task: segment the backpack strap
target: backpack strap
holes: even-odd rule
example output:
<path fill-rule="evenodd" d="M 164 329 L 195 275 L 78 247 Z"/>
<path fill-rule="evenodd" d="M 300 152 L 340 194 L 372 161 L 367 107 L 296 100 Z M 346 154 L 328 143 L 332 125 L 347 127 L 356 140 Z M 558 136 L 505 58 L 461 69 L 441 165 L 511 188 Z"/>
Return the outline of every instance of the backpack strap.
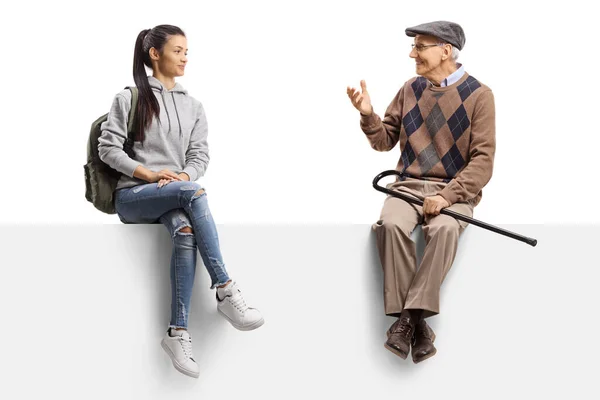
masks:
<path fill-rule="evenodd" d="M 132 158 L 134 157 L 134 152 L 133 150 L 134 142 L 133 123 L 137 106 L 138 100 L 138 87 L 125 87 L 130 90 L 132 96 L 131 101 L 131 106 L 128 119 L 127 136 L 123 146 L 124 151 Z"/>
<path fill-rule="evenodd" d="M 131 92 L 132 97 L 131 98 L 131 108 L 129 113 L 128 124 L 128 137 L 132 137 L 133 123 L 134 119 L 138 101 L 138 88 L 136 87 L 127 87 Z"/>

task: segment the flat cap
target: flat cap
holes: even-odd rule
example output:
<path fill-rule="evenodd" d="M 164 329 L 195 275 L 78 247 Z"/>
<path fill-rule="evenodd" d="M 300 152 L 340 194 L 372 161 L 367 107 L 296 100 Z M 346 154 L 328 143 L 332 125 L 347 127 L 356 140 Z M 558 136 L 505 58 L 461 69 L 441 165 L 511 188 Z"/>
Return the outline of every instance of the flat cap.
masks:
<path fill-rule="evenodd" d="M 410 28 L 406 28 L 405 32 L 408 37 L 415 37 L 417 34 L 434 36 L 441 39 L 459 49 L 462 50 L 466 40 L 464 32 L 462 28 L 459 24 L 447 21 L 436 21 L 422 24 Z"/>

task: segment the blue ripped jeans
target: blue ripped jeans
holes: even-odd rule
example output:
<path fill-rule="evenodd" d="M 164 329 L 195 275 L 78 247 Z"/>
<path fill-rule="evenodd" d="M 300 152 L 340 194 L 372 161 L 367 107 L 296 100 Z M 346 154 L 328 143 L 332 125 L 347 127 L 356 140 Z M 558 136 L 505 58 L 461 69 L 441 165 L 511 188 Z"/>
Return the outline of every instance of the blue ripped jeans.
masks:
<path fill-rule="evenodd" d="M 211 288 L 224 284 L 230 279 L 226 271 L 219 245 L 217 230 L 208 205 L 206 193 L 196 194 L 202 187 L 197 183 L 176 181 L 159 188 L 155 182 L 122 189 L 116 191 L 115 207 L 121 221 L 125 223 L 162 223 L 169 229 L 173 242 L 170 271 L 172 294 L 170 327 L 187 328 L 188 318 L 196 265 L 197 253 L 196 248 L 198 249 L 212 282 Z M 185 227 L 191 228 L 193 233 L 180 232 Z"/>

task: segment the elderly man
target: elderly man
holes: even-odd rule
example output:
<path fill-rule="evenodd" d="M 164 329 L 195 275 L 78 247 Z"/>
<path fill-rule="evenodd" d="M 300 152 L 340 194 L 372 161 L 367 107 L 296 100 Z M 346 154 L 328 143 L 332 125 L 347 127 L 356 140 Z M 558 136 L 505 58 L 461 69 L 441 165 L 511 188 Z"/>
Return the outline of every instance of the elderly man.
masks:
<path fill-rule="evenodd" d="M 379 151 L 389 151 L 400 141 L 401 156 L 396 169 L 403 173 L 403 178 L 389 185 L 389 189 L 407 192 L 423 200 L 423 207 L 413 205 L 391 196 L 385 200 L 380 219 L 374 226 L 380 258 L 384 273 L 384 301 L 386 314 L 398 318 L 387 331 L 386 348 L 406 360 L 412 345 L 412 358 L 416 364 L 436 354 L 434 345 L 435 335 L 424 319 L 439 313 L 439 294 L 441 285 L 452 264 L 456 253 L 459 235 L 467 225 L 439 212 L 444 208 L 471 216 L 482 195 L 482 189 L 491 178 L 495 148 L 495 110 L 493 94 L 490 89 L 465 71 L 464 67 L 456 62 L 465 42 L 464 31 L 457 23 L 437 21 L 407 28 L 405 34 L 415 39 L 409 57 L 415 60 L 417 77 L 412 78 L 403 85 L 387 109 L 383 121 L 373 110 L 365 81 L 361 81 L 361 91 L 348 87 L 347 94 L 361 115 L 360 125 L 372 147 Z M 417 270 L 415 248 L 410 236 L 417 224 L 422 224 L 426 245 L 421 263 Z"/>

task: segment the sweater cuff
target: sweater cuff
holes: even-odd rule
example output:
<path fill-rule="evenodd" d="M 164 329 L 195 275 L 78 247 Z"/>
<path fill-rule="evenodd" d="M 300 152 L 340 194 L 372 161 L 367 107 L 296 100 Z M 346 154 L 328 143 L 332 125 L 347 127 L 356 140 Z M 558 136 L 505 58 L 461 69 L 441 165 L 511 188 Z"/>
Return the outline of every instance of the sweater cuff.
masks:
<path fill-rule="evenodd" d="M 197 180 L 198 179 L 198 175 L 196 170 L 194 167 L 190 166 L 186 166 L 183 170 L 182 172 L 186 173 L 190 178 L 190 182 L 193 182 Z"/>
<path fill-rule="evenodd" d="M 124 160 L 121 166 L 122 168 L 122 172 L 126 175 L 133 178 L 134 172 L 137 168 L 138 166 L 142 165 L 141 163 L 130 158 L 128 158 Z"/>
<path fill-rule="evenodd" d="M 448 184 L 445 188 L 437 193 L 437 194 L 441 196 L 448 202 L 450 206 L 458 202 L 458 195 L 452 191 L 451 184 Z"/>
<path fill-rule="evenodd" d="M 378 121 L 378 117 L 377 116 L 373 111 L 370 115 L 365 115 L 361 113 L 360 115 L 361 119 L 360 121 L 361 125 L 365 128 L 373 127 L 377 125 Z"/>

